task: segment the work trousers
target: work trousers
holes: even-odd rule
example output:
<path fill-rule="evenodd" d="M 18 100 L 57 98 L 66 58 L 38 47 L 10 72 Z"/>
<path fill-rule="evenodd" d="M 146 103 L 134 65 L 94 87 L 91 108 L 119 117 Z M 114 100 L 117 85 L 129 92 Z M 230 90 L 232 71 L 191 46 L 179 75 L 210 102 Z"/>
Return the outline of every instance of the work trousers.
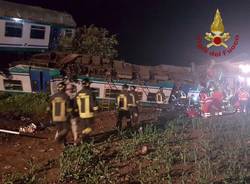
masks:
<path fill-rule="evenodd" d="M 137 106 L 133 106 L 129 108 L 130 116 L 130 118 L 133 124 L 134 124 L 138 123 L 139 117 L 139 111 Z"/>
<path fill-rule="evenodd" d="M 69 121 L 64 121 L 66 122 L 56 122 L 55 121 L 57 130 L 55 136 L 55 140 L 56 142 L 66 144 L 66 138 L 68 133 L 70 129 L 70 125 Z"/>
<path fill-rule="evenodd" d="M 127 123 L 127 126 L 130 127 L 131 127 L 131 121 L 130 117 L 131 119 L 130 111 L 128 110 L 119 110 L 118 112 L 118 116 L 116 126 L 120 131 L 122 129 L 122 125 L 123 119 L 126 119 Z"/>
<path fill-rule="evenodd" d="M 84 119 L 80 118 L 79 119 L 75 118 L 71 120 L 71 124 L 72 132 L 74 139 L 74 143 L 77 144 L 78 144 L 84 141 L 84 138 L 88 137 L 90 135 L 87 135 L 87 134 L 83 132 L 86 128 L 90 128 L 93 129 L 94 119 L 95 118 L 88 118 Z"/>
<path fill-rule="evenodd" d="M 246 100 L 240 100 L 240 111 L 245 113 L 246 111 L 247 113 L 247 107 L 248 101 Z"/>

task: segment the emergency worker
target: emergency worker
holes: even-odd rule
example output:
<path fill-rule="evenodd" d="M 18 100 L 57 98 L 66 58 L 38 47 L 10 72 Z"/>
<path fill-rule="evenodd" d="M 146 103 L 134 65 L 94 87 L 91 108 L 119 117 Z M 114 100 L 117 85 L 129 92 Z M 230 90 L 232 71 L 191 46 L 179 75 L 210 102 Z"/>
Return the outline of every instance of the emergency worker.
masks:
<path fill-rule="evenodd" d="M 163 91 L 163 89 L 161 86 L 156 94 L 156 101 L 158 104 L 162 104 L 166 102 L 166 97 Z M 177 96 L 176 98 L 178 98 Z"/>
<path fill-rule="evenodd" d="M 57 143 L 63 143 L 65 146 L 66 142 L 66 137 L 70 129 L 70 124 L 69 122 L 70 114 L 72 110 L 70 107 L 70 100 L 68 96 L 65 92 L 66 85 L 62 82 L 60 82 L 57 86 L 57 88 L 58 92 L 51 96 L 50 99 L 50 104 L 47 110 L 51 115 L 52 122 L 56 124 L 57 129 L 55 137 L 55 141 L 59 142 Z"/>
<path fill-rule="evenodd" d="M 128 128 L 129 127 L 131 127 L 131 118 L 129 109 L 129 105 L 127 104 L 131 104 L 133 103 L 129 95 L 128 89 L 128 85 L 126 84 L 125 83 L 122 87 L 122 90 L 120 94 L 118 95 L 117 100 L 117 104 L 118 116 L 116 126 L 119 129 L 117 130 L 121 130 L 122 128 L 122 123 L 124 119 L 126 120 Z"/>
<path fill-rule="evenodd" d="M 215 115 L 222 115 L 222 110 L 223 100 L 224 96 L 222 91 L 218 88 L 216 88 L 212 94 L 213 101 L 212 102 L 213 107 L 215 107 Z"/>
<path fill-rule="evenodd" d="M 91 133 L 93 129 L 94 119 L 94 111 L 96 111 L 99 109 L 98 108 L 95 96 L 90 87 L 91 82 L 87 78 L 82 81 L 82 88 L 76 95 L 76 107 L 78 111 L 79 119 L 79 123 L 76 125 L 78 125 L 76 129 L 78 141 L 82 142 L 84 137 L 85 138 L 88 137 L 90 133 Z"/>
<path fill-rule="evenodd" d="M 200 106 L 201 112 L 202 117 L 207 117 L 211 116 L 211 109 L 212 99 L 208 94 L 207 90 L 206 89 L 202 89 L 199 95 L 200 102 Z"/>
<path fill-rule="evenodd" d="M 128 101 L 132 102 L 128 104 L 131 118 L 132 123 L 137 123 L 138 121 L 139 114 L 138 105 L 138 96 L 136 92 L 136 87 L 134 86 L 130 86 L 130 90 L 129 94 L 130 100 Z"/>
<path fill-rule="evenodd" d="M 74 107 L 76 107 L 76 103 L 75 99 L 77 90 L 76 84 L 75 86 L 72 82 L 68 81 L 68 83 L 66 83 L 66 94 L 69 96 L 70 100 L 70 107 L 72 110 L 70 114 L 70 122 L 73 136 L 74 144 L 76 145 L 78 140 L 77 125 L 78 121 L 77 123 L 78 115 L 77 108 Z"/>
<path fill-rule="evenodd" d="M 243 88 L 240 88 L 240 91 L 238 93 L 238 98 L 240 105 L 240 111 L 245 113 L 247 111 L 247 107 L 249 96 L 249 95 L 248 91 Z"/>

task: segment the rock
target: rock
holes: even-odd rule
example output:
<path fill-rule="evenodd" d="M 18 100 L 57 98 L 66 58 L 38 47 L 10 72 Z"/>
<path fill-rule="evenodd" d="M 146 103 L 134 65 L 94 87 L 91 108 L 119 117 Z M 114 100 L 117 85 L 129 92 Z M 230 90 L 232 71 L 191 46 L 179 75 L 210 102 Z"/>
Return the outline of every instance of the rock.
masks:
<path fill-rule="evenodd" d="M 51 148 L 47 151 L 55 151 L 53 150 L 55 149 Z"/>
<path fill-rule="evenodd" d="M 42 153 L 45 152 L 47 151 L 45 149 L 42 149 L 38 151 Z"/>
<path fill-rule="evenodd" d="M 13 166 L 9 165 L 4 166 L 4 170 L 5 168 L 6 170 L 11 168 Z"/>
<path fill-rule="evenodd" d="M 145 155 L 145 153 L 146 155 L 148 151 L 148 147 L 145 145 L 143 146 L 142 146 L 141 150 L 141 154 Z"/>

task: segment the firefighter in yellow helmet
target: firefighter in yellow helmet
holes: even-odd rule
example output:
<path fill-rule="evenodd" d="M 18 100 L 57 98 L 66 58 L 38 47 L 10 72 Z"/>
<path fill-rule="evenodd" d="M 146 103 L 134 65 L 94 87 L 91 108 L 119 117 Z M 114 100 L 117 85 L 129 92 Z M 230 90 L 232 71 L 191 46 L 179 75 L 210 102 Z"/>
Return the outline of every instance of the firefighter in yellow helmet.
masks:
<path fill-rule="evenodd" d="M 72 110 L 70 107 L 70 100 L 68 96 L 65 92 L 66 85 L 62 82 L 60 82 L 57 86 L 57 88 L 58 92 L 51 96 L 50 99 L 50 104 L 47 110 L 51 115 L 52 122 L 56 124 L 57 129 L 55 137 L 55 140 L 60 143 L 66 144 L 66 137 L 70 129 L 70 124 L 69 122 L 70 114 Z"/>
<path fill-rule="evenodd" d="M 134 86 L 130 86 L 129 96 L 130 100 L 129 99 L 130 103 L 128 104 L 131 118 L 132 123 L 134 124 L 138 122 L 139 114 L 138 105 L 139 101 L 138 96 L 136 92 L 136 87 Z"/>
<path fill-rule="evenodd" d="M 117 104 L 118 116 L 116 126 L 120 131 L 122 128 L 122 122 L 125 121 L 127 122 L 127 126 L 130 127 L 131 127 L 131 119 L 129 108 L 129 104 L 132 104 L 131 99 L 129 95 L 128 89 L 128 85 L 126 84 L 125 83 L 122 87 L 122 90 L 120 94 L 118 95 L 117 100 Z"/>
<path fill-rule="evenodd" d="M 90 83 L 89 79 L 84 79 L 82 82 L 82 89 L 77 93 L 76 98 L 76 103 L 78 111 L 79 119 L 79 121 L 77 129 L 78 135 L 78 140 L 82 142 L 83 138 L 89 136 L 89 135 L 92 131 L 94 122 L 94 111 L 96 111 L 99 109 L 98 108 L 95 96 L 90 87 Z"/>

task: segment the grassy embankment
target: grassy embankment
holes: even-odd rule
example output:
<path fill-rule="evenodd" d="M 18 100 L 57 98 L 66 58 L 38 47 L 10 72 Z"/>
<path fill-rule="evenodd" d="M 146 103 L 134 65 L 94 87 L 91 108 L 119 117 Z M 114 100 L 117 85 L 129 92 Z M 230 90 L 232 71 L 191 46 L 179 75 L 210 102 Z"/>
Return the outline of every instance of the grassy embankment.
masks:
<path fill-rule="evenodd" d="M 250 183 L 250 172 L 249 168 L 250 162 L 249 154 L 250 150 L 250 130 L 249 115 L 236 115 L 234 116 L 212 118 L 207 120 L 201 119 L 190 120 L 184 119 L 177 119 L 172 121 L 164 122 L 161 128 L 148 125 L 141 130 L 137 130 L 122 132 L 118 135 L 112 137 L 104 142 L 96 144 L 88 143 L 78 147 L 68 147 L 60 156 L 55 165 L 50 167 L 59 167 L 60 175 L 58 179 L 58 183 L 69 183 L 69 182 L 94 184 L 101 183 L 157 183 L 159 184 L 172 183 L 208 184 L 213 183 L 235 183 L 239 184 Z M 43 166 L 32 166 L 27 175 L 6 175 L 3 182 L 23 181 L 37 183 L 47 183 L 46 174 L 41 175 L 40 171 Z"/>

